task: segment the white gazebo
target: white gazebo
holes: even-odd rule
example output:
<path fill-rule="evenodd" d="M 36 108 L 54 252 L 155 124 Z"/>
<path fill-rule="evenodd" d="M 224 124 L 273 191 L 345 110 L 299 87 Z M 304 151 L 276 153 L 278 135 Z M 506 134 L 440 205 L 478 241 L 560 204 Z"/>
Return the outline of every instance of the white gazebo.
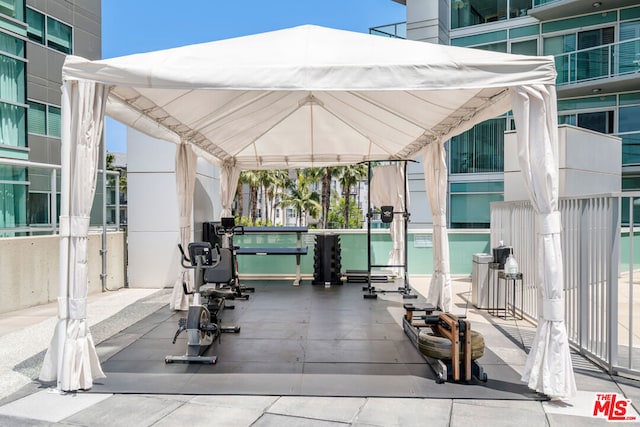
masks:
<path fill-rule="evenodd" d="M 540 297 L 540 320 L 523 378 L 531 388 L 557 399 L 574 396 L 575 386 L 563 314 L 563 281 L 558 204 L 556 77 L 553 58 L 514 55 L 388 38 L 307 25 L 278 31 L 93 62 L 69 55 L 63 67 L 62 130 L 62 159 L 59 322 L 41 370 L 41 380 L 56 381 L 60 390 L 88 389 L 103 375 L 86 321 L 86 243 L 91 203 L 94 195 L 99 144 L 105 114 L 158 139 L 177 143 L 176 169 L 182 243 L 189 239 L 195 155 L 221 167 L 222 215 L 229 214 L 240 170 L 353 164 L 365 160 L 406 159 L 422 156 L 428 197 L 433 216 L 434 268 L 428 299 L 444 310 L 451 310 L 448 237 L 446 227 L 446 180 L 445 141 L 481 122 L 512 109 L 517 126 L 520 164 L 538 220 L 537 285 Z M 178 289 L 171 300 L 172 308 L 183 308 L 186 302 Z"/>

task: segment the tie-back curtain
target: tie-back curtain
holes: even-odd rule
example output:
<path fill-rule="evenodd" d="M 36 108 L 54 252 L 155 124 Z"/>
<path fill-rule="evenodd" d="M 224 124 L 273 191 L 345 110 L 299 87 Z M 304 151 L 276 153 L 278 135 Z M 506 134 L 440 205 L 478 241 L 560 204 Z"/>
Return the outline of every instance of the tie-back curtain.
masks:
<path fill-rule="evenodd" d="M 110 88 L 106 85 L 84 80 L 64 81 L 62 92 L 62 119 L 60 233 L 60 275 L 58 303 L 58 321 L 55 332 L 41 368 L 40 379 L 44 381 L 57 381 L 58 390 L 67 391 L 92 388 L 93 379 L 104 377 L 86 319 L 86 299 L 88 291 L 87 240 L 90 214 L 96 187 L 96 180 L 106 101 Z"/>
<path fill-rule="evenodd" d="M 422 151 L 426 190 L 432 214 L 433 224 L 433 273 L 426 301 L 446 312 L 450 312 L 453 308 L 450 269 L 449 243 L 446 219 L 447 172 L 446 153 L 443 144 L 439 141 L 434 141 L 426 146 Z"/>
<path fill-rule="evenodd" d="M 525 184 L 537 216 L 536 286 L 538 291 L 539 320 L 534 341 L 526 362 L 523 378 L 530 388 L 554 398 L 570 398 L 577 394 L 564 318 L 562 249 L 560 240 L 561 218 L 558 209 L 558 161 L 557 110 L 555 86 L 536 85 L 512 89 L 512 101 L 514 118 L 516 123 L 519 160 Z"/>

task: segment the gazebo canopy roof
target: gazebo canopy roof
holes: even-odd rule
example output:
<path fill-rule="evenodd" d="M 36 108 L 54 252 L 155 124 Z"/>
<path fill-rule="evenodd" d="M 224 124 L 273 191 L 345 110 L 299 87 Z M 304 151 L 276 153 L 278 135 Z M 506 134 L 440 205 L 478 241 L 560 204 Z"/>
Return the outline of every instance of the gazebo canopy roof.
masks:
<path fill-rule="evenodd" d="M 157 138 L 174 142 L 188 140 L 194 144 L 196 153 L 215 164 L 225 164 L 243 169 L 261 169 L 348 164 L 369 160 L 414 158 L 428 142 L 446 139 L 511 108 L 509 87 L 539 84 L 554 84 L 556 75 L 552 58 L 514 55 L 375 36 L 307 25 L 272 32 L 98 61 L 69 56 L 63 68 L 63 79 L 86 79 L 112 85 L 107 105 L 107 115 Z"/>

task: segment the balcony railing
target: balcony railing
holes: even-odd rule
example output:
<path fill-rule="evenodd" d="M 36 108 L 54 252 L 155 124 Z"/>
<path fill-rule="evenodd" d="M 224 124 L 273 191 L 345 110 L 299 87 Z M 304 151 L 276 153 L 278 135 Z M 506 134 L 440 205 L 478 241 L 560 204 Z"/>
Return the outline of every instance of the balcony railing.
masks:
<path fill-rule="evenodd" d="M 550 3 L 557 2 L 561 0 L 534 0 L 533 5 L 534 8 L 537 7 Z"/>
<path fill-rule="evenodd" d="M 639 236 L 634 225 L 640 193 L 632 192 L 580 198 L 562 198 L 557 205 L 562 217 L 562 228 L 561 239 L 563 260 L 565 321 L 569 341 L 580 353 L 589 357 L 613 373 L 626 373 L 636 377 L 640 372 L 640 343 L 637 337 L 639 307 L 634 297 L 638 283 L 635 265 L 639 263 L 637 247 Z M 537 320 L 539 313 L 535 253 L 537 243 L 535 213 L 529 201 L 491 203 L 491 243 L 494 248 L 500 239 L 512 246 L 524 278 L 521 300 L 519 296 L 513 301 L 522 301 L 522 307 L 517 307 L 526 315 Z M 626 218 L 626 229 L 622 229 L 622 219 Z"/>
<path fill-rule="evenodd" d="M 567 85 L 599 79 L 610 78 L 636 73 L 640 71 L 640 37 L 630 40 L 593 47 L 555 56 L 555 63 L 558 74 L 556 84 L 561 85 Z"/>
<path fill-rule="evenodd" d="M 369 33 L 374 35 L 378 35 L 387 37 L 398 38 L 406 39 L 407 35 L 407 26 L 405 21 L 400 23 L 391 24 L 375 27 L 369 28 Z"/>
<path fill-rule="evenodd" d="M 12 205 L 6 208 L 5 221 L 0 221 L 0 237 L 10 237 L 55 234 L 58 232 L 59 198 L 60 165 L 40 163 L 14 159 L 0 158 L 0 168 L 12 168 L 24 170 L 24 179 L 18 181 L 6 180 L 0 180 L 0 186 L 7 186 L 0 199 L 11 201 Z M 92 209 L 91 226 L 96 227 L 101 226 L 116 230 L 120 224 L 119 181 L 120 172 L 107 170 L 106 199 L 96 201 Z M 29 192 L 32 179 L 40 184 L 36 191 Z M 102 182 L 103 172 L 99 169 L 98 182 Z M 30 200 L 29 207 L 27 201 L 27 193 Z M 98 192 L 103 193 L 100 184 Z M 41 196 L 39 200 L 35 200 L 37 196 Z M 102 212 L 98 211 L 102 207 Z"/>

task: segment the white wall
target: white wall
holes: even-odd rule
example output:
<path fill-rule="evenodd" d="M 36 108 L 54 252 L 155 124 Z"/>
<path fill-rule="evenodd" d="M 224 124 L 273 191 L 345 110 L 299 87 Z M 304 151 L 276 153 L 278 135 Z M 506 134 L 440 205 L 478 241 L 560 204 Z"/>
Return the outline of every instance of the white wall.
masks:
<path fill-rule="evenodd" d="M 449 18 L 450 4 L 449 0 L 406 0 L 407 28 L 407 39 L 414 40 L 449 45 Z"/>
<path fill-rule="evenodd" d="M 58 234 L 47 236 L 19 237 L 5 237 L 0 240 L 0 272 L 0 287 L 2 294 L 0 301 L 0 313 L 8 312 L 56 301 L 59 287 L 59 260 L 60 238 Z M 124 267 L 124 232 L 109 232 L 107 236 L 107 279 L 106 284 L 108 289 L 117 289 L 125 285 Z M 102 234 L 90 232 L 88 240 L 88 290 L 90 294 L 101 292 L 102 257 L 100 253 L 102 246 Z"/>
<path fill-rule="evenodd" d="M 179 271 L 179 253 L 177 247 L 179 240 L 178 214 L 175 177 L 175 144 L 153 138 L 128 127 L 127 131 L 128 183 L 128 278 L 130 287 L 172 287 Z M 212 221 L 220 211 L 219 192 L 219 169 L 198 158 L 192 229 L 192 240 L 201 240 L 202 221 Z"/>
<path fill-rule="evenodd" d="M 558 129 L 559 185 L 559 196 L 564 197 L 598 195 L 621 191 L 621 138 L 567 125 L 560 125 Z M 504 201 L 530 200 L 525 187 L 518 158 L 516 135 L 515 131 L 505 132 L 504 145 Z"/>

